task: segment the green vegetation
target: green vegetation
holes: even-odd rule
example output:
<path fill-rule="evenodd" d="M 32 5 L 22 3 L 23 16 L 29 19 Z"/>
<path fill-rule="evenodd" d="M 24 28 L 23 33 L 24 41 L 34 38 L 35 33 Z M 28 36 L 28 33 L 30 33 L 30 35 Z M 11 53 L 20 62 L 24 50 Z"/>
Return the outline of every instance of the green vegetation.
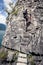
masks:
<path fill-rule="evenodd" d="M 16 9 L 11 13 L 16 16 L 17 16 L 19 10 L 17 9 Z"/>
<path fill-rule="evenodd" d="M 29 59 L 31 65 L 35 65 L 33 57 L 30 53 L 28 56 L 27 54 L 27 58 Z"/>
<path fill-rule="evenodd" d="M 0 51 L 0 59 L 5 59 L 7 56 L 7 52 L 2 51 L 1 53 Z"/>
<path fill-rule="evenodd" d="M 17 50 L 15 53 L 14 51 L 13 60 L 16 61 L 17 60 L 18 52 Z"/>
<path fill-rule="evenodd" d="M 32 59 L 32 55 L 30 54 L 26 56 L 30 59 L 31 57 Z"/>
<path fill-rule="evenodd" d="M 32 62 L 31 60 L 31 65 L 36 65 L 33 60 Z"/>

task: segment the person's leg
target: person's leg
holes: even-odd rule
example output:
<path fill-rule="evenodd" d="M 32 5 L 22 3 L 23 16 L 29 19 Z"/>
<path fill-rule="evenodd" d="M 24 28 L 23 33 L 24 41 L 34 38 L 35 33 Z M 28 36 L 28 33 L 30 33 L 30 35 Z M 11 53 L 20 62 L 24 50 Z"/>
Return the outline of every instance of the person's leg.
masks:
<path fill-rule="evenodd" d="M 26 33 L 27 31 L 27 21 L 26 23 Z"/>

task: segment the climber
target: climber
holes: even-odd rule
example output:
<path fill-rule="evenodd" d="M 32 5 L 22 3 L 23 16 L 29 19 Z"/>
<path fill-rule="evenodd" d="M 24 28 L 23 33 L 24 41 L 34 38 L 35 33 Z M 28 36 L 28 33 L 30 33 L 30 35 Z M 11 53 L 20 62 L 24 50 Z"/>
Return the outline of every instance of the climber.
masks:
<path fill-rule="evenodd" d="M 29 19 L 27 11 L 27 8 L 23 13 L 23 17 L 25 18 L 26 22 L 26 32 L 27 30 L 28 25 L 29 26 L 31 22 L 30 23 Z"/>
<path fill-rule="evenodd" d="M 27 14 L 28 16 L 27 10 L 27 8 L 23 13 L 24 17 L 26 20 L 27 21 L 28 21 Z"/>

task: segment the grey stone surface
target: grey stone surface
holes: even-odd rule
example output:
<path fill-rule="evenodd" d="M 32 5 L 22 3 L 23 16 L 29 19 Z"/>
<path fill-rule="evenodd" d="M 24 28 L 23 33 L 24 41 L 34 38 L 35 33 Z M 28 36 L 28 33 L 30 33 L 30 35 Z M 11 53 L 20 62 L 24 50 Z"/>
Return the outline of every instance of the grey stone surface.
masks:
<path fill-rule="evenodd" d="M 41 2 L 36 1 L 38 2 L 32 2 L 32 0 L 24 0 L 26 1 L 19 0 L 18 5 L 14 8 L 19 8 L 19 11 L 16 17 L 14 14 L 12 16 L 12 12 L 9 16 L 9 19 L 8 24 L 5 35 L 3 39 L 2 45 L 6 47 L 11 48 L 15 50 L 15 49 L 19 51 L 23 52 L 27 54 L 29 54 L 29 50 L 31 52 L 36 52 L 34 53 L 38 54 L 36 53 L 43 54 L 43 2 L 39 1 Z M 26 21 L 23 17 L 23 12 L 26 8 L 27 9 L 28 15 L 28 21 L 31 21 L 31 23 L 27 28 L 27 33 L 26 30 Z M 36 65 L 43 65 L 39 63 L 40 64 L 36 63 Z M 30 17 L 29 13 L 30 15 L 31 13 L 31 20 L 29 19 Z M 37 59 L 37 57 L 34 58 Z M 40 58 L 39 56 L 38 60 Z M 43 60 L 43 59 L 42 58 L 42 60 Z"/>

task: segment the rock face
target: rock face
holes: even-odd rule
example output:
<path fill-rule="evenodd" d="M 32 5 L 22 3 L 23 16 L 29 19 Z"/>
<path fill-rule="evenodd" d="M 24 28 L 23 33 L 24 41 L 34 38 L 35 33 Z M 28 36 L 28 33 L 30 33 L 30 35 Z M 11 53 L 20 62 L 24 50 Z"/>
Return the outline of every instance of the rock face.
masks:
<path fill-rule="evenodd" d="M 21 1 L 23 0 L 18 0 L 18 3 L 17 1 L 14 11 L 13 9 L 13 13 L 12 11 L 10 15 L 9 13 L 8 21 L 7 19 L 6 21 L 8 24 L 4 38 L 2 44 L 3 47 L 9 48 L 13 50 L 20 51 L 24 53 L 28 54 L 32 53 L 31 54 L 35 55 L 35 57 L 32 57 L 36 60 L 42 59 L 41 60 L 42 60 L 40 63 L 38 62 L 37 61 L 36 65 L 42 65 L 43 63 L 41 62 L 43 61 L 41 55 L 43 56 L 43 6 L 43 2 L 38 0 L 25 0 Z M 36 55 L 39 55 L 37 58 Z M 30 65 L 29 63 L 28 65 Z"/>

